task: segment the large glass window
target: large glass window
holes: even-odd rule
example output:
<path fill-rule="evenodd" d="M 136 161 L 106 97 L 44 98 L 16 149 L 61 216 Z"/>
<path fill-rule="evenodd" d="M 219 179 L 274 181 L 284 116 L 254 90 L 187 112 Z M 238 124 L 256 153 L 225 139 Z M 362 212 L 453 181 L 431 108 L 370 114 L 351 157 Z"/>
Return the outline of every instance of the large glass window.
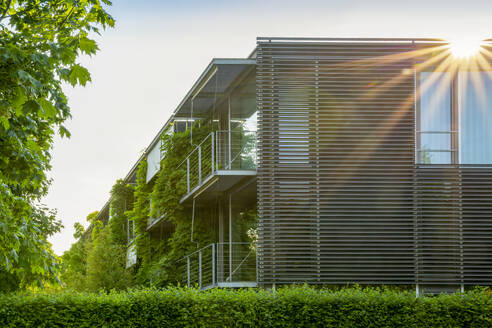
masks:
<path fill-rule="evenodd" d="M 419 72 L 418 85 L 419 94 L 417 105 L 417 162 L 423 164 L 492 164 L 492 73 L 483 71 L 462 71 L 453 75 L 449 72 Z"/>
<path fill-rule="evenodd" d="M 417 159 L 419 163 L 428 164 L 450 164 L 452 161 L 452 139 L 453 135 L 452 126 L 452 81 L 450 72 L 421 72 L 419 78 L 419 89 L 420 91 L 418 109 L 418 118 L 420 129 L 417 129 Z"/>
<path fill-rule="evenodd" d="M 460 112 L 459 123 L 460 131 L 459 137 L 460 149 L 460 163 L 465 164 L 492 164 L 492 83 L 491 72 L 467 71 L 469 72 L 460 72 L 458 81 Z"/>

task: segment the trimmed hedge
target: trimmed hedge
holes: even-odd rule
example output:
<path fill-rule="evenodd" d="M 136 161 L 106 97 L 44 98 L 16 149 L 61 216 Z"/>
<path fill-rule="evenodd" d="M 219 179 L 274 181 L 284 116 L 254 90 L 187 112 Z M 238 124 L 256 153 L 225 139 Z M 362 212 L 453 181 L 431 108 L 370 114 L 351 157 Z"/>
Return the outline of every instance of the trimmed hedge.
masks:
<path fill-rule="evenodd" d="M 270 291 L 252 289 L 235 291 L 217 289 L 205 292 L 189 289 L 172 288 L 165 290 L 136 290 L 123 293 L 97 294 L 75 293 L 45 294 L 17 294 L 0 296 L 0 327 L 268 327 L 469 327 L 492 327 L 492 295 L 484 290 L 479 290 L 458 294 L 416 298 L 413 293 L 373 289 L 348 288 L 337 291 L 322 290 L 306 287 L 289 287 L 278 289 L 274 294 Z"/>

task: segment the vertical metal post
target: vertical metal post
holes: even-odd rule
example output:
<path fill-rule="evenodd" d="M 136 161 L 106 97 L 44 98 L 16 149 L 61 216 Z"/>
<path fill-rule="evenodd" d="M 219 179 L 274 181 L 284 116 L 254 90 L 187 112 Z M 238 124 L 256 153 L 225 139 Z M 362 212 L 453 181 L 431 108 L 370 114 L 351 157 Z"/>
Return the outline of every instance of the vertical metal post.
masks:
<path fill-rule="evenodd" d="M 202 286 L 202 250 L 200 250 L 198 256 L 199 254 L 199 287 L 201 290 Z"/>
<path fill-rule="evenodd" d="M 215 140 L 215 152 L 216 166 L 215 168 L 216 172 L 219 168 L 221 160 L 222 162 L 222 157 L 220 143 L 221 138 L 220 140 L 221 131 L 216 131 Z"/>
<path fill-rule="evenodd" d="M 212 246 L 212 264 L 212 287 L 215 287 L 215 280 L 216 282 L 215 275 L 215 243 L 213 243 Z"/>
<path fill-rule="evenodd" d="M 195 215 L 195 197 L 193 197 L 192 208 L 192 217 L 191 228 L 190 241 L 193 242 L 194 223 Z"/>
<path fill-rule="evenodd" d="M 199 181 L 199 185 L 201 185 L 202 181 L 201 166 L 202 168 L 201 155 L 201 144 L 198 148 L 198 169 Z"/>
<path fill-rule="evenodd" d="M 232 270 L 233 272 L 232 265 L 232 195 L 233 194 L 229 193 L 229 281 L 232 282 Z"/>
<path fill-rule="evenodd" d="M 191 99 L 191 104 L 190 117 L 191 121 L 190 136 L 190 143 L 192 146 L 193 142 L 193 116 L 194 102 L 194 98 Z"/>
<path fill-rule="evenodd" d="M 215 173 L 214 172 L 215 161 L 214 152 L 215 148 L 214 147 L 214 132 L 211 132 L 211 174 Z"/>
<path fill-rule="evenodd" d="M 220 199 L 219 204 L 219 239 L 218 237 L 219 242 L 217 246 L 217 282 L 224 282 L 224 268 L 225 270 L 224 263 L 224 238 L 225 234 L 224 219 L 224 213 L 225 201 L 222 199 Z"/>
<path fill-rule="evenodd" d="M 190 285 L 190 281 L 191 283 L 190 274 L 190 259 L 188 255 L 187 260 L 187 285 L 189 289 Z"/>
<path fill-rule="evenodd" d="M 187 191 L 189 194 L 190 190 L 190 159 L 188 156 L 187 161 Z"/>
<path fill-rule="evenodd" d="M 420 291 L 419 284 L 416 284 L 416 297 L 419 297 L 420 295 Z"/>
<path fill-rule="evenodd" d="M 232 164 L 231 145 L 231 104 L 230 95 L 228 98 L 228 151 L 228 168 L 229 170 L 232 169 Z"/>

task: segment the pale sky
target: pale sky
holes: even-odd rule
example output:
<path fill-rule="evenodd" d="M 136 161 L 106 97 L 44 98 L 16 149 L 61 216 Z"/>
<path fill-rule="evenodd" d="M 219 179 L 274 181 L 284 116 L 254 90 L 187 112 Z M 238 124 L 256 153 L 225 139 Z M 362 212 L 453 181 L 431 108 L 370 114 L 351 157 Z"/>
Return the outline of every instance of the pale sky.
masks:
<path fill-rule="evenodd" d="M 226 1 L 221 0 L 198 1 L 115 0 L 109 11 L 117 21 L 115 28 L 104 32 L 97 40 L 101 50 L 96 56 L 81 59 L 92 74 L 92 83 L 85 87 L 65 87 L 73 117 L 67 124 L 73 136 L 69 139 L 55 139 L 50 177 L 54 180 L 49 193 L 43 202 L 51 208 L 56 208 L 65 228 L 51 239 L 54 251 L 60 255 L 73 244 L 73 223 L 80 222 L 87 227 L 86 217 L 91 211 L 100 210 L 109 197 L 109 191 L 116 180 L 125 176 L 213 57 L 247 57 L 254 48 L 257 36 L 352 37 L 443 37 L 447 38 L 480 37 L 492 38 L 492 1 L 415 0 L 411 1 L 345 0 L 304 1 L 274 0 Z"/>

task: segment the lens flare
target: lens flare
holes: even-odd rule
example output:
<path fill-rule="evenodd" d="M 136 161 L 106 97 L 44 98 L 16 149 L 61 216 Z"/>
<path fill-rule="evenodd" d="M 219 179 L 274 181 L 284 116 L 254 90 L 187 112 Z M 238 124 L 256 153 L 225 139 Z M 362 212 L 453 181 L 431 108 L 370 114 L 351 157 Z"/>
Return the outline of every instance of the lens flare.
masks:
<path fill-rule="evenodd" d="M 457 38 L 449 40 L 449 49 L 454 57 L 464 59 L 472 57 L 476 55 L 480 52 L 483 42 L 482 40 L 474 38 L 468 37 L 464 37 L 462 38 Z"/>

